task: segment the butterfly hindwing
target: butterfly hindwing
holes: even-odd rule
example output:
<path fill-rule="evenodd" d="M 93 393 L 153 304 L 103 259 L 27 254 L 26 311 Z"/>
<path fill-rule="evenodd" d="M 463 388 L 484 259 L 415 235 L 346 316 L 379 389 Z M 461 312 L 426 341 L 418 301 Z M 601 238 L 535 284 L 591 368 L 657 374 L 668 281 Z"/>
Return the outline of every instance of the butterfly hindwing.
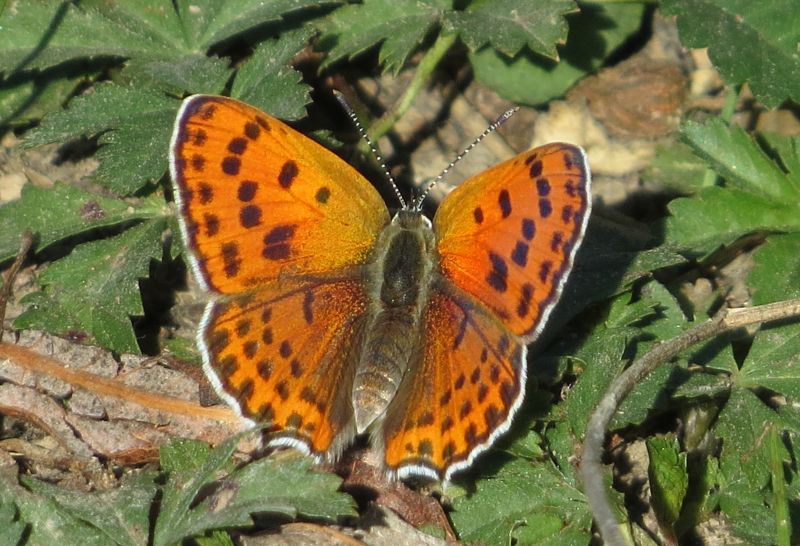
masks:
<path fill-rule="evenodd" d="M 367 307 L 367 299 L 361 284 L 355 280 L 340 280 L 332 282 L 275 285 L 224 301 L 209 303 L 198 338 L 208 374 L 220 394 L 247 419 L 267 425 L 271 444 L 297 447 L 318 457 L 328 454 L 335 456 L 354 437 L 353 414 L 349 389 L 341 387 L 352 384 L 356 358 L 354 352 L 361 334 L 362 317 Z"/>
<path fill-rule="evenodd" d="M 497 436 L 506 430 L 522 399 L 525 376 L 525 345 L 479 305 L 445 287 L 432 291 L 423 313 L 420 345 L 396 398 L 389 407 L 379 439 L 384 445 L 386 467 L 398 476 L 423 475 L 439 480 L 448 479 L 452 473 L 469 465 L 475 456 L 487 448 Z"/>

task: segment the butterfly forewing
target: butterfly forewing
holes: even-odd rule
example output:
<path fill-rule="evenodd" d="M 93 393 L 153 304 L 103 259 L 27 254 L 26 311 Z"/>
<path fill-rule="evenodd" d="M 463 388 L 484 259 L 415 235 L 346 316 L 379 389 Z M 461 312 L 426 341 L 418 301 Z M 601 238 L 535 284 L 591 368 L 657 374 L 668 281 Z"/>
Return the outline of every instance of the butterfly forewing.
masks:
<path fill-rule="evenodd" d="M 221 293 L 240 293 L 280 277 L 338 273 L 347 267 L 365 262 L 381 229 L 388 221 L 388 210 L 376 190 L 356 171 L 338 157 L 276 119 L 246 104 L 223 97 L 196 95 L 184 101 L 176 121 L 171 147 L 170 163 L 185 238 L 194 258 L 193 264 L 198 276 L 208 288 Z"/>
<path fill-rule="evenodd" d="M 515 334 L 530 342 L 542 327 L 563 286 L 584 233 L 590 210 L 590 176 L 583 151 L 574 145 L 555 143 L 533 149 L 470 178 L 447 196 L 434 217 L 434 229 L 437 236 L 441 275 L 483 303 Z"/>

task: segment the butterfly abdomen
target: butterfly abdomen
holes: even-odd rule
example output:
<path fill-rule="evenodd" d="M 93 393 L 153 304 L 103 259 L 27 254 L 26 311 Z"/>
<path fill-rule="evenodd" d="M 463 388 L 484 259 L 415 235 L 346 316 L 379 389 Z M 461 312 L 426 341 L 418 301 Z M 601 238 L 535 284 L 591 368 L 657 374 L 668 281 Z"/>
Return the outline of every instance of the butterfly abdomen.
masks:
<path fill-rule="evenodd" d="M 418 212 L 401 211 L 384 231 L 376 245 L 373 264 L 368 270 L 368 284 L 372 289 L 372 314 L 355 377 L 352 394 L 357 430 L 360 434 L 381 416 L 394 398 L 406 372 L 411 355 L 418 343 L 419 323 L 428 288 L 426 284 L 432 264 L 433 234 L 427 219 Z"/>

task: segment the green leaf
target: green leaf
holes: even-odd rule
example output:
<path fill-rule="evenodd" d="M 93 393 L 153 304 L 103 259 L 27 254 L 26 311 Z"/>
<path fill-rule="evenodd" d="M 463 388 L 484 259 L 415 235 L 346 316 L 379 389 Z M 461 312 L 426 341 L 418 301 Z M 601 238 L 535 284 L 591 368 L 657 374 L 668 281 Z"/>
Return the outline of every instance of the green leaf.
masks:
<path fill-rule="evenodd" d="M 800 30 L 793 16 L 797 7 L 795 0 L 768 0 L 756 2 L 749 0 L 663 0 L 663 10 L 668 14 L 677 15 L 677 23 L 681 38 L 685 45 L 695 48 L 709 47 L 709 57 L 727 81 L 735 85 L 747 82 L 756 96 L 769 107 L 776 107 L 788 98 L 800 103 L 800 57 L 796 47 L 800 40 Z"/>
<path fill-rule="evenodd" d="M 84 75 L 74 69 L 54 69 L 41 73 L 18 73 L 5 80 L 0 82 L 0 130 L 15 126 L 25 125 L 37 120 L 47 113 L 60 109 L 62 105 L 84 80 Z"/>
<path fill-rule="evenodd" d="M 178 4 L 178 9 L 184 24 L 184 33 L 189 44 L 197 51 L 204 51 L 212 46 L 272 23 L 285 28 L 286 24 L 280 25 L 284 17 L 291 15 L 294 19 L 307 12 L 311 15 L 316 15 L 321 11 L 342 3 L 342 0 L 239 0 L 235 2 L 220 2 L 216 0 L 181 0 Z"/>
<path fill-rule="evenodd" d="M 558 53 L 555 46 L 566 42 L 568 28 L 564 15 L 578 10 L 575 0 L 542 0 L 535 2 L 520 2 L 516 0 L 478 0 L 470 5 L 466 11 L 448 13 L 445 18 L 447 30 L 458 33 L 471 50 L 475 51 L 488 44 L 498 51 L 510 57 L 514 56 L 525 46 L 535 53 L 558 61 Z"/>
<path fill-rule="evenodd" d="M 389 0 L 365 0 L 363 4 L 347 5 L 333 12 L 321 26 L 322 34 L 319 40 L 319 47 L 328 52 L 329 56 L 323 66 L 329 65 L 345 57 L 354 57 L 382 41 L 378 60 L 387 70 L 397 74 L 409 56 L 423 40 L 434 25 L 438 24 L 443 13 L 450 5 L 446 0 L 420 0 L 412 3 Z"/>
<path fill-rule="evenodd" d="M 156 218 L 134 227 L 115 237 L 80 245 L 69 256 L 51 264 L 38 278 L 45 290 L 27 295 L 20 301 L 30 307 L 14 321 L 15 327 L 21 329 L 40 329 L 60 334 L 78 332 L 89 335 L 90 340 L 103 347 L 118 352 L 138 353 L 139 349 L 130 317 L 143 315 L 138 280 L 148 276 L 150 261 L 162 259 L 163 247 L 161 236 L 166 226 L 165 218 Z"/>
<path fill-rule="evenodd" d="M 190 509 L 202 486 L 216 479 L 220 470 L 228 464 L 238 441 L 242 435 L 236 435 L 219 445 L 216 449 L 212 450 L 202 442 L 190 440 L 176 440 L 161 448 L 161 457 L 162 468 L 169 473 L 163 492 L 161 507 L 154 531 L 153 542 L 155 546 L 166 546 L 193 534 L 200 534 L 206 529 L 192 529 L 187 524 L 190 514 Z M 240 524 L 245 525 L 250 522 L 249 518 Z"/>
<path fill-rule="evenodd" d="M 514 460 L 503 466 L 495 475 L 475 483 L 475 491 L 471 496 L 454 499 L 454 511 L 451 515 L 452 522 L 461 539 L 467 543 L 501 544 L 515 543 L 528 545 L 563 544 L 586 545 L 589 541 L 592 518 L 582 492 L 563 476 L 551 462 L 545 461 L 534 464 L 520 460 Z"/>
<path fill-rule="evenodd" d="M 5 9 L 0 18 L 0 73 L 47 68 L 68 61 L 80 59 L 141 57 L 156 58 L 171 58 L 183 50 L 182 33 L 171 2 L 167 0 L 154 0 L 124 3 L 95 0 L 84 2 L 78 7 L 74 3 L 39 0 L 29 0 L 23 5 Z"/>
<path fill-rule="evenodd" d="M 677 521 L 680 514 L 682 504 L 688 489 L 689 476 L 687 471 L 686 452 L 681 452 L 677 439 L 673 437 L 656 437 L 648 439 L 646 443 L 649 456 L 648 472 L 651 492 L 651 501 L 655 512 L 661 526 L 671 530 Z"/>
<path fill-rule="evenodd" d="M 25 145 L 31 147 L 53 142 L 62 142 L 82 136 L 103 133 L 99 142 L 104 145 L 96 155 L 102 163 L 96 175 L 104 185 L 118 194 L 129 195 L 140 189 L 145 183 L 159 180 L 166 170 L 168 143 L 179 102 L 160 93 L 142 88 L 124 87 L 109 83 L 97 86 L 94 92 L 72 101 L 69 108 L 46 117 L 41 125 L 27 135 Z"/>
<path fill-rule="evenodd" d="M 762 329 L 755 337 L 749 353 L 740 373 L 734 377 L 736 384 L 744 388 L 756 389 L 760 387 L 766 388 L 786 396 L 795 401 L 800 401 L 800 325 L 793 324 L 784 326 Z"/>
<path fill-rule="evenodd" d="M 145 219 L 153 215 L 154 211 L 145 206 L 133 206 L 124 200 L 105 197 L 71 186 L 59 184 L 47 189 L 27 183 L 22 189 L 21 197 L 0 207 L 0 261 L 6 260 L 16 255 L 19 247 L 21 234 L 27 229 L 31 230 L 35 237 L 37 252 L 60 240 L 98 228 L 118 225 L 128 221 Z"/>
<path fill-rule="evenodd" d="M 568 424 L 575 438 L 583 438 L 589 417 L 612 381 L 624 368 L 628 361 L 623 356 L 629 340 L 635 337 L 636 331 L 630 328 L 611 328 L 594 334 L 580 349 L 574 357 L 586 363 L 586 368 L 575 383 L 564 403 L 560 404 L 557 411 Z"/>
<path fill-rule="evenodd" d="M 677 300 L 663 285 L 656 281 L 651 281 L 639 289 L 639 300 L 627 306 L 629 310 L 617 317 L 609 316 L 609 321 L 614 320 L 613 326 L 631 326 L 639 331 L 636 341 L 636 357 L 643 356 L 653 345 L 672 338 L 693 325 L 685 317 Z M 622 403 L 611 422 L 610 429 L 618 429 L 632 424 L 637 425 L 645 422 L 647 418 L 660 411 L 673 409 L 674 402 L 670 396 L 673 391 L 692 376 L 685 367 L 669 363 L 664 363 L 639 382 L 636 387 Z M 630 320 L 638 315 L 645 315 L 635 320 Z"/>
<path fill-rule="evenodd" d="M 705 179 L 705 174 L 708 168 L 705 162 L 696 156 L 689 146 L 680 142 L 671 142 L 664 144 L 657 145 L 650 164 L 646 169 L 644 179 L 649 183 L 653 182 L 672 190 L 684 194 L 692 194 L 701 189 L 713 185 L 713 180 L 708 183 Z"/>
<path fill-rule="evenodd" d="M 772 133 L 763 133 L 759 135 L 759 142 L 769 155 L 777 160 L 786 172 L 786 176 L 794 190 L 800 193 L 800 136 L 789 137 Z"/>
<path fill-rule="evenodd" d="M 511 58 L 491 47 L 485 47 L 468 53 L 478 81 L 498 92 L 503 97 L 516 103 L 538 105 L 562 95 L 583 76 L 602 65 L 607 56 L 639 29 L 645 8 L 644 4 L 614 4 L 602 5 L 587 3 L 579 3 L 581 12 L 567 16 L 569 28 L 566 44 L 558 50 L 560 61 L 544 58 L 529 50 L 523 50 Z"/>
<path fill-rule="evenodd" d="M 745 235 L 760 231 L 800 231 L 800 215 L 796 203 L 781 203 L 738 190 L 715 187 L 710 187 L 698 192 L 694 197 L 674 199 L 668 206 L 671 215 L 668 219 L 666 233 L 669 242 L 677 246 L 691 251 L 696 254 L 704 255 L 723 245 L 729 244 Z"/>
<path fill-rule="evenodd" d="M 129 83 L 135 87 L 149 87 L 161 90 L 176 96 L 181 96 L 184 92 L 214 94 L 219 94 L 223 92 L 232 72 L 228 61 L 215 57 L 210 57 L 200 54 L 191 54 L 174 59 L 167 60 L 133 59 L 127 62 L 124 69 L 115 81 L 119 84 Z"/>
<path fill-rule="evenodd" d="M 124 546 L 136 546 L 147 543 L 150 529 L 149 517 L 156 493 L 155 476 L 152 472 L 128 477 L 122 480 L 121 486 L 106 491 L 91 493 L 66 489 L 31 478 L 25 479 L 25 483 L 32 491 L 50 499 L 58 505 L 60 510 L 96 529 L 111 543 Z"/>
<path fill-rule="evenodd" d="M 653 270 L 685 262 L 685 258 L 679 254 L 668 244 L 653 248 L 647 248 L 653 244 L 653 235 L 650 228 L 633 222 L 617 222 L 597 216 L 590 223 L 566 290 L 549 322 L 549 329 L 554 328 L 585 309 L 588 303 L 600 301 L 620 293 L 637 280 L 650 275 Z"/>
<path fill-rule="evenodd" d="M 12 473 L 0 473 L 0 506 L 16 506 L 18 514 L 17 521 L 26 523 L 26 541 L 20 544 L 36 546 L 43 545 L 67 545 L 78 544 L 82 546 L 109 546 L 108 538 L 96 528 L 71 515 L 52 500 L 29 491 L 18 485 L 16 476 Z M 0 538 L 3 534 L 2 527 L 0 529 Z"/>
<path fill-rule="evenodd" d="M 800 197 L 800 182 L 799 173 L 789 176 L 758 146 L 751 136 L 739 127 L 726 125 L 720 118 L 713 118 L 704 123 L 688 121 L 681 128 L 682 137 L 693 149 L 698 156 L 702 158 L 721 176 L 725 179 L 727 185 L 755 195 L 778 200 Z"/>
<path fill-rule="evenodd" d="M 781 301 L 787 299 L 800 297 L 800 255 L 797 251 L 800 246 L 800 233 L 791 233 L 783 235 L 774 235 L 768 238 L 753 254 L 755 265 L 749 277 L 749 283 L 753 299 L 753 304 L 757 305 Z"/>
<path fill-rule="evenodd" d="M 212 529 L 246 526 L 252 523 L 250 514 L 258 512 L 274 512 L 294 517 L 299 514 L 311 517 L 335 518 L 340 515 L 355 515 L 354 504 L 350 497 L 337 491 L 341 481 L 337 476 L 311 470 L 311 459 L 305 458 L 280 463 L 268 458 L 251 463 L 221 479 L 219 473 L 229 462 L 234 449 L 242 435 L 237 435 L 211 451 L 196 442 L 182 441 L 162 449 L 162 465 L 170 471 L 154 536 L 154 545 L 167 545 L 186 537 L 196 535 Z M 208 489 L 213 483 L 215 491 L 197 504 L 195 500 L 202 487 Z"/>
<path fill-rule="evenodd" d="M 227 485 L 236 490 L 216 525 L 227 526 L 226 519 L 236 520 L 244 517 L 246 513 L 267 512 L 278 512 L 294 518 L 301 514 L 306 517 L 334 520 L 340 516 L 356 516 L 355 505 L 350 496 L 337 491 L 341 484 L 341 479 L 334 474 L 318 471 L 311 468 L 312 460 L 306 456 L 297 459 L 278 462 L 271 458 L 264 458 L 244 466 L 230 475 Z M 214 510 L 213 503 L 203 503 L 199 508 L 198 521 L 213 520 L 216 516 L 209 513 L 202 514 L 203 509 Z"/>
<path fill-rule="evenodd" d="M 282 34 L 279 39 L 262 42 L 256 49 L 253 54 L 238 70 L 231 92 L 232 96 L 268 112 L 272 115 L 284 119 L 299 119 L 305 115 L 305 107 L 310 101 L 309 93 L 310 87 L 302 82 L 301 74 L 289 67 L 289 63 L 306 45 L 313 32 L 312 27 L 304 27 L 298 30 Z"/>

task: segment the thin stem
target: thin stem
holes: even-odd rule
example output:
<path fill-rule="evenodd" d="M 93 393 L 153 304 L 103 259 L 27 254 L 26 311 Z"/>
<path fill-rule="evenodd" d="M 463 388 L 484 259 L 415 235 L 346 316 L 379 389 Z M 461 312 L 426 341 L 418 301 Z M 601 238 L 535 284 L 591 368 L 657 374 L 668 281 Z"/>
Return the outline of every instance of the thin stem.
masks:
<path fill-rule="evenodd" d="M 424 56 L 417 67 L 414 75 L 408 87 L 397 102 L 393 110 L 388 112 L 372 125 L 369 131 L 370 136 L 374 141 L 389 132 L 394 125 L 408 110 L 429 79 L 438 64 L 456 40 L 456 35 L 440 33 L 436 41 Z"/>
<path fill-rule="evenodd" d="M 730 309 L 725 308 L 712 319 L 688 330 L 671 339 L 653 347 L 647 354 L 637 360 L 613 381 L 588 422 L 581 460 L 581 473 L 584 490 L 605 544 L 613 546 L 624 546 L 630 544 L 624 539 L 605 490 L 603 480 L 603 469 L 601 459 L 606 431 L 610 421 L 617 409 L 638 382 L 661 364 L 667 362 L 688 348 L 712 337 L 747 325 L 800 316 L 800 298 L 750 308 Z"/>

